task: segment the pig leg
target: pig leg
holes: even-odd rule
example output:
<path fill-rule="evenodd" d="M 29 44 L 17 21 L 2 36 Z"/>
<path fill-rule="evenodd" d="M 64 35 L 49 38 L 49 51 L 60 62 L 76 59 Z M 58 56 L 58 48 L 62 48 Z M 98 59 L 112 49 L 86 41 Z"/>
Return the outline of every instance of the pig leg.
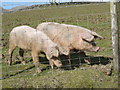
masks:
<path fill-rule="evenodd" d="M 15 44 L 10 43 L 9 48 L 9 57 L 8 64 L 11 65 L 12 65 L 12 58 L 13 52 L 16 46 L 15 45 Z"/>
<path fill-rule="evenodd" d="M 53 70 L 54 68 L 54 62 L 51 60 L 49 60 L 50 65 Z"/>
<path fill-rule="evenodd" d="M 37 53 L 33 51 L 32 50 L 32 55 L 34 64 L 36 68 L 36 70 L 39 74 L 41 72 L 41 68 L 40 70 L 39 66 L 40 63 L 39 62 L 38 53 Z"/>
<path fill-rule="evenodd" d="M 21 63 L 24 65 L 27 63 L 25 62 L 23 56 L 24 58 L 24 50 L 20 48 L 19 52 Z"/>
<path fill-rule="evenodd" d="M 72 63 L 71 65 L 70 55 L 68 55 L 69 59 L 68 60 L 70 66 L 70 70 L 71 68 Z"/>
<path fill-rule="evenodd" d="M 85 52 L 81 51 L 80 54 L 80 55 L 84 60 L 87 64 L 90 64 L 89 60 L 88 60 L 85 58 L 86 56 Z"/>

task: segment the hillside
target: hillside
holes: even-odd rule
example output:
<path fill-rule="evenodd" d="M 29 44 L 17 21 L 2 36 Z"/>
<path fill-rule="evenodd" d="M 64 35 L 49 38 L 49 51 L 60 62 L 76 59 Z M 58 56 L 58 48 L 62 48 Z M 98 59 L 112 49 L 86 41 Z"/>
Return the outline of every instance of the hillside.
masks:
<path fill-rule="evenodd" d="M 74 5 L 75 6 L 76 5 L 80 5 L 85 4 L 83 5 L 88 4 L 94 4 L 98 3 L 99 4 L 98 2 L 91 2 L 93 3 L 87 2 L 67 2 L 63 3 L 59 3 L 53 4 L 54 3 L 48 4 L 42 4 L 38 5 L 24 6 L 17 6 L 11 9 L 4 10 L 6 11 L 2 13 L 10 13 L 18 11 L 23 11 L 30 10 L 41 9 L 45 9 L 47 7 L 48 8 L 52 8 L 50 7 L 54 8 L 57 7 L 55 8 L 59 7 L 63 7 L 67 5 L 71 6 Z"/>
<path fill-rule="evenodd" d="M 11 9 L 4 9 L 1 7 L 3 9 L 3 13 L 10 13 L 14 12 L 19 11 L 28 7 L 29 6 L 17 6 Z"/>
<path fill-rule="evenodd" d="M 10 10 L 5 9 L 1 7 L 0 8 L 0 13 L 5 13 L 9 11 Z"/>
<path fill-rule="evenodd" d="M 12 11 L 17 11 L 25 8 L 29 6 L 17 6 L 9 10 Z"/>

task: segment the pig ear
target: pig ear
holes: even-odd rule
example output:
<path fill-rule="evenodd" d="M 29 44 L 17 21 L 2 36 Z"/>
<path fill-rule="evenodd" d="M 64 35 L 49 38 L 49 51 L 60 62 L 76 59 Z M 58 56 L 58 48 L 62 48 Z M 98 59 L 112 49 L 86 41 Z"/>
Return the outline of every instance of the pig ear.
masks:
<path fill-rule="evenodd" d="M 69 54 L 69 50 L 62 47 L 63 46 L 57 45 L 57 47 L 61 54 L 68 55 Z"/>
<path fill-rule="evenodd" d="M 81 35 L 82 39 L 83 39 L 90 42 L 94 39 L 94 36 L 89 33 L 84 33 Z"/>
<path fill-rule="evenodd" d="M 97 33 L 92 31 L 91 34 L 95 36 L 95 38 L 98 38 L 103 39 L 103 37 L 98 34 Z"/>

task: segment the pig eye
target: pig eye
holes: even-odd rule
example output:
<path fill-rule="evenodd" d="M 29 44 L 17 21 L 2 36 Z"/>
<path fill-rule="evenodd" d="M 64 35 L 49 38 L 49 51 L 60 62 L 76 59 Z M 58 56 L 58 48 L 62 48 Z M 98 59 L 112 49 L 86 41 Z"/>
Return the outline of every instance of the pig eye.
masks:
<path fill-rule="evenodd" d="M 52 57 L 51 59 L 57 60 L 57 57 L 53 56 Z"/>
<path fill-rule="evenodd" d="M 96 46 L 96 43 L 93 41 L 89 42 L 94 46 Z"/>
<path fill-rule="evenodd" d="M 93 44 L 91 45 L 96 46 L 96 43 L 94 42 L 91 43 Z"/>

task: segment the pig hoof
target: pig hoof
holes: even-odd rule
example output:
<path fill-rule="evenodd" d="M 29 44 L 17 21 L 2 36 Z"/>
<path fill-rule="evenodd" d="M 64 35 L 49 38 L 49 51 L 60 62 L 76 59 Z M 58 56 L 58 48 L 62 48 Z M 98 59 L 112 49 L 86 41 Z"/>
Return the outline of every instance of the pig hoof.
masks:
<path fill-rule="evenodd" d="M 37 74 L 38 73 L 34 73 L 33 76 L 36 76 Z"/>
<path fill-rule="evenodd" d="M 27 63 L 24 61 L 22 61 L 22 64 L 25 65 Z"/>
<path fill-rule="evenodd" d="M 38 73 L 41 73 L 43 71 L 37 71 L 39 70 L 35 71 Z"/>
<path fill-rule="evenodd" d="M 11 66 L 12 64 L 9 60 L 7 63 Z"/>
<path fill-rule="evenodd" d="M 41 73 L 42 72 L 38 67 L 36 71 L 37 73 Z"/>
<path fill-rule="evenodd" d="M 51 67 L 52 71 L 54 68 L 52 65 Z"/>
<path fill-rule="evenodd" d="M 4 62 L 7 64 L 9 64 L 9 62 L 7 61 Z"/>
<path fill-rule="evenodd" d="M 58 71 L 62 71 L 59 67 L 58 70 Z"/>

